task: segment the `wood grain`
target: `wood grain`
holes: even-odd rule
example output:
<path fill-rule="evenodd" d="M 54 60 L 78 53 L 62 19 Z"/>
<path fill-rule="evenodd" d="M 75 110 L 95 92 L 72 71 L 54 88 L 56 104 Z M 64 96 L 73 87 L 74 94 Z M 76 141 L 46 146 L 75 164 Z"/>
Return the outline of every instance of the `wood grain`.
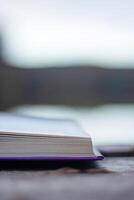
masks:
<path fill-rule="evenodd" d="M 92 167 L 88 169 L 83 169 L 83 170 L 71 168 L 71 167 L 62 168 L 55 170 L 18 170 L 4 170 L 4 169 L 0 171 L 0 199 L 7 200 L 9 199 L 14 200 L 33 200 L 48 199 L 50 200 L 59 199 L 69 200 L 67 199 L 88 200 L 99 200 L 103 199 L 110 200 L 116 199 L 120 200 L 125 200 L 134 199 L 134 188 L 133 190 L 134 182 L 134 158 L 132 157 L 121 158 L 120 156 L 115 158 L 105 158 L 105 160 L 97 162 L 97 167 Z"/>

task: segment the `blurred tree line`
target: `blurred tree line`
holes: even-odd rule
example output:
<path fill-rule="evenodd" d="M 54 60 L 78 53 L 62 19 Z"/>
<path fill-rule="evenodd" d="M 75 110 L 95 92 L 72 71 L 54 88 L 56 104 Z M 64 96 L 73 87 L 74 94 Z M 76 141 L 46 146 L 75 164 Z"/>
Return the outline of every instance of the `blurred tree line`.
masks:
<path fill-rule="evenodd" d="M 32 69 L 18 68 L 16 66 L 12 66 L 4 61 L 2 57 L 2 44 L 0 47 L 0 110 L 4 110 L 9 108 L 13 106 L 27 104 L 53 104 L 72 105 L 89 106 L 93 106 L 101 104 L 112 103 L 134 103 L 134 69 L 111 69 L 94 66 L 66 66 L 61 67 L 41 68 L 37 67 Z"/>

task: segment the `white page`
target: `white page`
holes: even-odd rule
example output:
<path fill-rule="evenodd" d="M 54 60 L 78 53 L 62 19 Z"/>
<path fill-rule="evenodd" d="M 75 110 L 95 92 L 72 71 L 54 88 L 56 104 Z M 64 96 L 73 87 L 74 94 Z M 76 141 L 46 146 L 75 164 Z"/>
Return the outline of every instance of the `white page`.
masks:
<path fill-rule="evenodd" d="M 71 120 L 55 119 L 37 118 L 21 116 L 12 114 L 4 113 L 0 113 L 0 132 L 3 133 L 8 133 L 23 134 L 42 135 L 61 136 L 69 136 L 84 137 L 88 137 L 89 139 L 89 135 L 85 133 L 78 124 Z"/>

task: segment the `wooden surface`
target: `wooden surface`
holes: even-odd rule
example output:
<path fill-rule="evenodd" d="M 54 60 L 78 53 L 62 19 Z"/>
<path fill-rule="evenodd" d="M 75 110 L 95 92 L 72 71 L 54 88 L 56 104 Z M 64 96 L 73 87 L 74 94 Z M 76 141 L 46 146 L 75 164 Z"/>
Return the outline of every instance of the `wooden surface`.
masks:
<path fill-rule="evenodd" d="M 67 200 L 71 199 L 84 200 L 98 200 L 107 199 L 113 200 L 118 199 L 125 200 L 134 199 L 134 157 L 111 157 L 106 158 L 102 161 L 97 162 L 97 167 L 92 167 L 88 169 L 82 170 L 70 168 L 63 168 L 55 170 L 19 170 L 8 170 L 2 169 L 0 172 L 0 199 L 23 200 L 29 200 L 33 199 L 41 200 L 39 199 L 60 200 Z"/>

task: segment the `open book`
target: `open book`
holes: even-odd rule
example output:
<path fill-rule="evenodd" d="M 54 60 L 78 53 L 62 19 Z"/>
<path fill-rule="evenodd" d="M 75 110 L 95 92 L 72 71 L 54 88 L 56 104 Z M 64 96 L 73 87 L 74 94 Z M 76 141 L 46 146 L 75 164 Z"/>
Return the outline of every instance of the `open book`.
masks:
<path fill-rule="evenodd" d="M 91 138 L 80 126 L 77 122 L 71 120 L 65 119 L 53 119 L 41 118 L 29 117 L 21 116 L 9 113 L 0 113 L 0 159 L 42 159 L 46 160 L 79 159 L 86 159 L 90 160 L 103 159 L 103 158 L 93 147 Z"/>

